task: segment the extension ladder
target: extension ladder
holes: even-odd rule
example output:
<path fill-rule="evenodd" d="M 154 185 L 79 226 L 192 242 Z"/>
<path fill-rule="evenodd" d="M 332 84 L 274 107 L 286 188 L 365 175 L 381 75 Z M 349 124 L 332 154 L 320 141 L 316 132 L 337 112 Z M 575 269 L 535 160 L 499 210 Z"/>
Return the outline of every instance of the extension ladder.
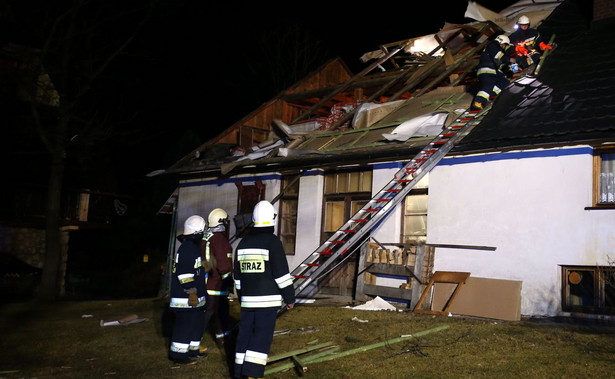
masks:
<path fill-rule="evenodd" d="M 329 267 L 340 257 L 353 252 L 353 248 L 381 221 L 385 218 L 394 207 L 403 200 L 413 187 L 476 125 L 481 121 L 491 108 L 491 101 L 480 111 L 465 111 L 440 134 L 427 145 L 412 159 L 394 175 L 391 181 L 382 188 L 364 207 L 357 212 L 325 242 L 312 253 L 298 266 L 290 273 L 294 278 L 295 293 L 297 297 L 305 292 L 310 287 L 314 293 L 318 281 Z"/>

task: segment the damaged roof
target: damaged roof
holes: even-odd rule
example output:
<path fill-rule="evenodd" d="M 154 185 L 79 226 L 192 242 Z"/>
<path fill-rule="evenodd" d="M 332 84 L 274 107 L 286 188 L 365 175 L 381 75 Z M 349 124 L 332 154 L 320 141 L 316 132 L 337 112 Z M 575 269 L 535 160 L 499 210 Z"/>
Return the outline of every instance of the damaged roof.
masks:
<path fill-rule="evenodd" d="M 611 19 L 601 23 L 590 24 L 583 16 L 585 10 L 575 1 L 566 1 L 553 11 L 540 30 L 545 39 L 555 36 L 556 49 L 546 58 L 545 63 L 537 78 L 527 77 L 510 85 L 495 101 L 491 110 L 474 130 L 464 138 L 454 151 L 461 152 L 474 152 L 482 150 L 511 149 L 523 147 L 557 145 L 574 143 L 615 142 L 615 104 L 612 97 L 615 92 L 615 53 L 607 41 L 615 40 L 615 21 Z"/>
<path fill-rule="evenodd" d="M 463 153 L 567 143 L 612 138 L 615 134 L 613 105 L 608 97 L 615 87 L 615 63 L 612 51 L 599 45 L 605 41 L 612 41 L 613 28 L 592 29 L 576 0 L 568 0 L 561 2 L 544 2 L 551 7 L 534 8 L 540 1 L 530 3 L 530 9 L 520 2 L 495 16 L 470 1 L 467 12 L 480 12 L 475 18 L 485 18 L 474 23 L 462 25 L 447 25 L 438 33 L 428 37 L 436 41 L 435 47 L 419 43 L 425 36 L 383 45 L 378 50 L 364 54 L 363 60 L 372 62 L 365 70 L 331 87 L 319 88 L 295 86 L 264 106 L 281 107 L 275 103 L 283 101 L 284 111 L 275 118 L 269 110 L 258 117 L 270 131 L 266 139 L 250 148 L 231 143 L 206 143 L 165 171 L 185 175 L 203 173 L 218 175 L 245 172 L 294 170 L 309 167 L 333 167 L 343 164 L 359 164 L 413 157 L 444 127 L 470 106 L 476 90 L 475 69 L 479 55 L 486 43 L 494 36 L 508 31 L 510 23 L 526 10 L 542 21 L 539 30 L 547 39 L 554 34 L 557 47 L 546 61 L 539 75 L 521 77 L 500 94 L 489 113 L 453 151 Z M 424 51 L 412 51 L 422 45 Z"/>

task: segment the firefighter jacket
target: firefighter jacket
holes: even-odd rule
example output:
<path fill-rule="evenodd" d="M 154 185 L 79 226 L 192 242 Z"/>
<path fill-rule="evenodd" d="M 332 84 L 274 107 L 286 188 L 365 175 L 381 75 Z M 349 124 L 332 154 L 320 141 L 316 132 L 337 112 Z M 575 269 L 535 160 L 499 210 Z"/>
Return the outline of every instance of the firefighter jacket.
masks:
<path fill-rule="evenodd" d="M 525 29 L 527 30 L 518 29 L 509 36 L 510 41 L 513 46 L 522 45 L 530 51 L 534 50 L 541 52 L 540 43 L 544 42 L 542 38 L 536 29 L 532 28 Z"/>
<path fill-rule="evenodd" d="M 201 245 L 202 258 L 210 262 L 211 270 L 206 275 L 206 279 L 207 291 L 209 295 L 218 296 L 227 296 L 232 285 L 232 277 L 231 275 L 233 267 L 232 258 L 232 248 L 226 236 L 224 225 L 219 225 L 213 228 L 209 228 L 205 233 Z"/>
<path fill-rule="evenodd" d="M 182 242 L 173 259 L 172 274 L 170 289 L 170 308 L 178 310 L 187 310 L 202 309 L 206 304 L 206 294 L 205 271 L 202 265 L 202 261 L 200 247 L 201 233 L 195 237 L 182 235 L 178 237 L 178 241 Z M 196 292 L 198 299 L 198 305 L 193 307 L 188 304 L 189 296 L 190 292 Z"/>
<path fill-rule="evenodd" d="M 509 45 L 504 51 L 498 42 L 494 40 L 487 45 L 479 57 L 479 63 L 477 69 L 477 74 L 496 74 L 502 65 L 510 65 L 510 55 L 515 52 L 513 47 Z"/>
<path fill-rule="evenodd" d="M 295 296 L 292 277 L 289 272 L 288 264 L 282 243 L 277 236 L 273 234 L 273 227 L 265 227 L 263 228 L 251 228 L 246 236 L 241 240 L 236 249 L 233 275 L 237 292 L 240 297 L 242 310 L 267 309 L 280 309 L 283 300 L 287 305 L 295 302 Z"/>

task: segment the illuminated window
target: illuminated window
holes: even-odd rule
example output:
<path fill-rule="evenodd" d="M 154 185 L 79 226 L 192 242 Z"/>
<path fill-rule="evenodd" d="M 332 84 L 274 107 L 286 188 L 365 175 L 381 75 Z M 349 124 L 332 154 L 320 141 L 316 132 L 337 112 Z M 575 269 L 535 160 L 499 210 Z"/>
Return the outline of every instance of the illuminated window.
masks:
<path fill-rule="evenodd" d="M 403 228 L 403 242 L 405 243 L 413 241 L 425 240 L 427 227 L 427 202 L 428 198 L 427 189 L 413 189 L 406 198 L 404 203 Z"/>
<path fill-rule="evenodd" d="M 599 148 L 595 150 L 594 159 L 594 206 L 603 206 L 611 207 L 615 206 L 615 147 L 611 147 L 605 148 Z"/>
<path fill-rule="evenodd" d="M 325 191 L 324 218 L 322 238 L 322 242 L 324 242 L 371 199 L 372 175 L 372 171 L 350 171 L 346 172 L 339 172 L 329 173 L 325 175 Z"/>

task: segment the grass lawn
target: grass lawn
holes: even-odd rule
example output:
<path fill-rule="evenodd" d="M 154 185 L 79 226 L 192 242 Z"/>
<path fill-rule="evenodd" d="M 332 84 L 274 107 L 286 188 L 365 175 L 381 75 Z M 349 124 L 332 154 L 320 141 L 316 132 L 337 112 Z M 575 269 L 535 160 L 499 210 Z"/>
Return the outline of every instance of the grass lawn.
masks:
<path fill-rule="evenodd" d="M 278 320 L 270 358 L 280 357 L 293 350 L 305 371 L 287 367 L 293 364 L 291 357 L 268 363 L 266 378 L 291 378 L 301 376 L 315 378 L 509 378 L 514 377 L 537 378 L 615 378 L 615 327 L 557 323 L 545 320 L 511 322 L 471 318 L 421 315 L 408 312 L 354 310 L 339 304 L 317 304 L 298 305 L 294 310 L 281 314 Z M 229 378 L 229 373 L 224 351 L 216 346 L 208 333 L 204 338 L 210 354 L 194 366 L 177 366 L 167 359 L 171 315 L 163 299 L 125 300 L 69 302 L 65 301 L 42 305 L 35 302 L 4 304 L 0 306 L 0 378 Z M 113 319 L 134 314 L 148 320 L 123 326 L 101 326 L 99 321 Z M 233 324 L 238 316 L 237 302 L 232 302 Z M 321 354 L 320 361 L 312 356 Z M 323 349 L 332 355 L 322 355 Z"/>

